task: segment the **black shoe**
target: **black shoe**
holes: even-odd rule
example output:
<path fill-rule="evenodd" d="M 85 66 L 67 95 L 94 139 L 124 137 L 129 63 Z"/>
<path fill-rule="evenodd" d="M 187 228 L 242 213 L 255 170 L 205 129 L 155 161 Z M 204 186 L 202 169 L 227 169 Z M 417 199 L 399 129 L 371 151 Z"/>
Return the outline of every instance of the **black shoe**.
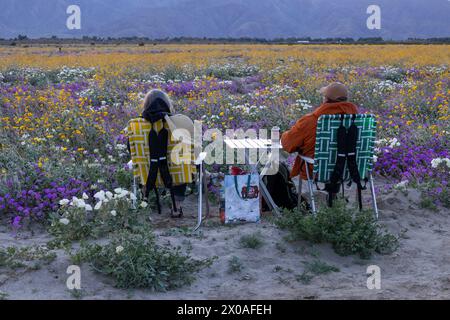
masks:
<path fill-rule="evenodd" d="M 171 218 L 182 218 L 183 216 L 183 212 L 182 207 L 179 207 L 177 213 L 179 213 L 175 215 L 173 209 L 172 207 L 171 209 Z"/>

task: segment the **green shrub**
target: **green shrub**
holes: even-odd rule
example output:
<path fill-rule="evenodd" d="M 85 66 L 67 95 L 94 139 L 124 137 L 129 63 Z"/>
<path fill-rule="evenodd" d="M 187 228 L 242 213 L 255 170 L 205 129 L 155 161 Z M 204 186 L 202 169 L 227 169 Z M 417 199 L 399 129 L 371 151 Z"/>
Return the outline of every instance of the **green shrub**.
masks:
<path fill-rule="evenodd" d="M 304 271 L 302 274 L 298 275 L 295 276 L 295 279 L 299 282 L 306 285 L 311 283 L 311 282 L 314 277 L 314 276 L 309 273 L 310 272 Z"/>
<path fill-rule="evenodd" d="M 306 263 L 306 272 L 309 272 L 317 275 L 330 273 L 333 272 L 340 272 L 339 268 L 336 267 L 319 260 L 314 260 L 314 261 Z"/>
<path fill-rule="evenodd" d="M 228 262 L 228 272 L 229 274 L 238 273 L 242 271 L 243 267 L 243 265 L 241 261 L 237 256 L 233 256 Z"/>
<path fill-rule="evenodd" d="M 194 273 L 212 264 L 215 258 L 202 260 L 195 260 L 188 256 L 181 253 L 179 248 L 171 249 L 157 245 L 152 231 L 146 228 L 143 228 L 135 233 L 123 231 L 112 237 L 111 242 L 105 245 L 95 244 L 82 245 L 80 249 L 72 258 L 75 263 L 88 262 L 92 267 L 96 271 L 114 278 L 117 287 L 122 288 L 149 288 L 156 291 L 164 291 L 173 289 L 190 284 L 195 280 Z"/>
<path fill-rule="evenodd" d="M 374 252 L 382 254 L 388 254 L 394 252 L 398 247 L 398 238 L 390 234 L 380 226 L 374 218 L 371 210 L 365 210 L 361 212 L 355 212 L 347 207 L 341 202 L 337 202 L 333 208 L 324 207 L 319 210 L 316 216 L 310 215 L 304 216 L 298 213 L 286 211 L 280 219 L 276 220 L 276 224 L 281 228 L 286 229 L 290 231 L 292 240 L 306 240 L 315 243 L 331 243 L 335 251 L 341 255 L 348 255 L 357 254 L 362 258 L 367 259 L 371 257 Z"/>
<path fill-rule="evenodd" d="M 80 207 L 75 205 L 65 205 L 61 206 L 57 213 L 50 215 L 50 220 L 49 233 L 53 235 L 54 239 L 47 244 L 53 248 L 70 248 L 72 242 L 83 240 L 90 238 L 99 238 L 112 232 L 141 225 L 142 221 L 145 217 L 145 208 L 140 207 L 136 210 L 131 209 L 130 204 L 131 200 L 127 197 L 120 198 L 114 197 L 111 200 L 102 202 L 101 207 L 87 212 L 84 200 L 78 199 L 78 201 L 82 201 L 85 205 Z"/>
<path fill-rule="evenodd" d="M 241 237 L 239 242 L 240 242 L 241 247 L 246 248 L 257 249 L 263 246 L 264 242 L 263 241 L 260 233 L 258 232 L 253 234 L 247 235 L 245 235 Z"/>
<path fill-rule="evenodd" d="M 31 246 L 29 247 L 21 247 L 23 248 L 14 247 L 0 248 L 0 268 L 4 267 L 12 269 L 24 268 L 33 269 L 37 269 L 39 263 L 49 264 L 56 259 L 56 254 L 45 247 L 41 246 Z"/>

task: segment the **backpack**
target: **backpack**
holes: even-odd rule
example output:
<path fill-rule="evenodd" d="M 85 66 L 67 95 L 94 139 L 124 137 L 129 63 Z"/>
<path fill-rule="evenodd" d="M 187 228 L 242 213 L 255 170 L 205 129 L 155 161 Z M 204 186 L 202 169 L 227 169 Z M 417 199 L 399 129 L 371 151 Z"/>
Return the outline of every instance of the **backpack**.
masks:
<path fill-rule="evenodd" d="M 144 193 L 145 198 L 148 198 L 151 190 L 155 192 L 158 213 L 161 214 L 161 208 L 158 190 L 157 191 L 156 182 L 158 173 L 159 173 L 164 184 L 165 188 L 169 189 L 172 202 L 172 210 L 177 213 L 177 208 L 173 188 L 173 183 L 171 175 L 170 176 L 167 154 L 169 135 L 169 131 L 164 126 L 158 133 L 155 128 L 155 123 L 158 121 L 166 122 L 164 118 L 170 111 L 166 102 L 160 98 L 156 98 L 143 112 L 142 117 L 151 123 L 151 129 L 148 137 L 150 148 L 150 167 Z M 180 210 L 180 217 L 182 213 Z"/>
<path fill-rule="evenodd" d="M 298 203 L 298 196 L 297 191 L 295 185 L 290 177 L 289 170 L 286 164 L 280 162 L 278 172 L 273 175 L 267 175 L 263 177 L 263 181 L 265 184 L 269 193 L 272 197 L 275 203 L 278 207 L 286 209 L 291 210 L 297 207 Z M 269 208 L 268 205 L 263 201 L 263 210 L 268 212 Z M 302 197 L 301 201 L 305 203 L 308 209 L 307 201 Z"/>
<path fill-rule="evenodd" d="M 340 189 L 344 192 L 343 180 L 345 172 L 346 164 L 351 178 L 349 185 L 349 187 L 353 181 L 357 187 L 357 197 L 360 211 L 362 208 L 362 198 L 361 191 L 366 189 L 366 187 L 362 185 L 357 163 L 356 160 L 356 147 L 358 136 L 358 129 L 355 123 L 356 115 L 353 115 L 351 124 L 348 129 L 343 125 L 344 115 L 341 115 L 341 124 L 337 131 L 337 154 L 336 163 L 329 182 L 325 184 L 325 188 L 324 190 L 328 192 L 328 206 L 332 208 L 334 195 L 338 193 Z"/>

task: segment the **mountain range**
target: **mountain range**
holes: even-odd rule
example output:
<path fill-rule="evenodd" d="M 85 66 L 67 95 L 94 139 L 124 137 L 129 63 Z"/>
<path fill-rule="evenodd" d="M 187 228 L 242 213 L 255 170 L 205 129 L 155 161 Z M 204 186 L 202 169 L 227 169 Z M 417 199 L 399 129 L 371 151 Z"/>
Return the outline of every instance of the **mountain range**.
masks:
<path fill-rule="evenodd" d="M 54 36 L 65 37 L 95 36 L 106 37 L 117 37 L 134 36 L 155 38 L 177 37 L 181 36 L 218 38 L 219 37 L 253 37 L 271 39 L 281 37 L 311 37 L 315 38 L 336 37 L 380 37 L 397 40 L 412 38 L 450 37 L 450 0 L 444 0 L 146 0 L 0 0 L 0 38 L 13 38 L 20 34 L 33 38 Z M 78 5 L 81 10 L 81 30 L 70 30 L 65 26 L 68 15 L 65 11 L 69 5 Z M 369 30 L 366 25 L 366 21 L 369 16 L 366 11 L 370 4 L 377 4 L 381 9 L 381 30 Z"/>

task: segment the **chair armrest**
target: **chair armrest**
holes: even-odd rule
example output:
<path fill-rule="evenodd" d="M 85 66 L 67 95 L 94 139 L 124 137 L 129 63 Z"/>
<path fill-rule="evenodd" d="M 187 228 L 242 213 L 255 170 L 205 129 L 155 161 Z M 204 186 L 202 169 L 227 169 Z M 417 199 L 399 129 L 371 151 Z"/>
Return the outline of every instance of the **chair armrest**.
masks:
<path fill-rule="evenodd" d="M 131 159 L 127 164 L 128 169 L 132 170 L 133 168 L 133 162 Z"/>
<path fill-rule="evenodd" d="M 312 158 L 300 155 L 299 156 L 300 158 L 309 164 L 314 164 L 314 159 Z"/>

